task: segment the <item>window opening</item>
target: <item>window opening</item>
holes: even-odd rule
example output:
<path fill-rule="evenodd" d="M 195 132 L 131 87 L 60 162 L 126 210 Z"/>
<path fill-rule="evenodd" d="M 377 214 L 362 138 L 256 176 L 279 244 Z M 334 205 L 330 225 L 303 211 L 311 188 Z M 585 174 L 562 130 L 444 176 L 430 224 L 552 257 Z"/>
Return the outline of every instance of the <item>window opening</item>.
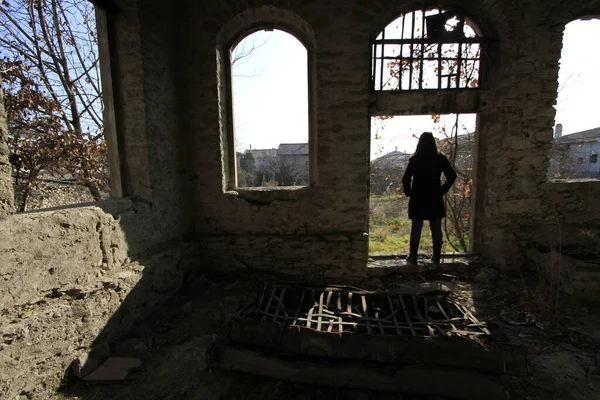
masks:
<path fill-rule="evenodd" d="M 377 37 L 372 45 L 372 80 L 375 91 L 437 89 L 473 89 L 479 87 L 480 71 L 480 60 L 482 52 L 483 38 L 478 33 L 478 28 L 467 18 L 457 11 L 437 9 L 411 11 L 402 15 L 387 26 Z"/>
<path fill-rule="evenodd" d="M 596 19 L 574 20 L 565 26 L 559 67 L 558 86 L 556 101 L 556 124 L 554 128 L 553 143 L 549 156 L 548 179 L 554 181 L 585 179 L 600 179 L 600 165 L 597 161 L 597 155 L 600 151 L 600 119 L 597 112 L 596 102 L 597 94 L 600 90 L 600 77 L 597 73 L 596 67 L 600 62 L 600 53 L 590 50 L 589 38 L 600 36 L 600 20 Z"/>
<path fill-rule="evenodd" d="M 457 179 L 451 190 L 445 197 L 447 216 L 444 220 L 443 228 L 444 240 L 443 252 L 468 252 L 470 247 L 471 203 L 474 149 L 476 126 L 476 114 L 440 114 L 436 115 L 371 117 L 371 144 L 369 213 L 369 254 L 405 253 L 409 251 L 410 228 L 411 224 L 408 218 L 408 199 L 404 194 L 402 188 L 402 178 L 409 158 L 415 150 L 420 134 L 425 131 L 431 131 L 437 139 L 438 149 L 447 156 L 457 172 Z M 431 253 L 432 249 L 431 235 L 428 228 L 424 227 L 419 248 L 420 253 Z"/>
<path fill-rule="evenodd" d="M 8 143 L 17 211 L 23 211 L 100 200 L 108 197 L 110 175 L 107 157 L 107 144 L 105 140 L 104 109 L 99 53 L 99 37 L 96 25 L 96 9 L 90 2 L 51 2 L 19 0 L 0 6 L 0 50 L 2 57 L 0 65 L 3 80 L 9 137 Z"/>
<path fill-rule="evenodd" d="M 309 184 L 309 161 L 308 86 L 307 51 L 304 45 L 292 35 L 280 30 L 255 32 L 245 37 L 231 50 L 234 135 L 236 153 L 237 187 L 257 187 L 302 186 Z"/>

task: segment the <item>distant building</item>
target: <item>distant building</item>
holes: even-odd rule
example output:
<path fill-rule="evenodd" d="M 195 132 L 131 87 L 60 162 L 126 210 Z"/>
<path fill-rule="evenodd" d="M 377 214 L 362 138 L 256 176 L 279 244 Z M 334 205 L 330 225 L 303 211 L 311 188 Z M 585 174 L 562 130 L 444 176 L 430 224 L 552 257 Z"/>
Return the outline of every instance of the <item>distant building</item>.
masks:
<path fill-rule="evenodd" d="M 403 169 L 405 168 L 411 155 L 410 153 L 399 152 L 396 148 L 396 150 L 381 156 L 375 159 L 371 162 L 371 166 L 374 167 L 383 169 L 392 168 L 397 168 L 399 167 Z"/>
<path fill-rule="evenodd" d="M 299 180 L 304 182 L 308 180 L 309 166 L 309 152 L 308 143 L 300 143 L 292 144 L 282 143 L 277 150 L 277 156 L 279 157 L 281 165 L 286 167 L 298 174 Z"/>
<path fill-rule="evenodd" d="M 271 164 L 272 160 L 276 158 L 278 154 L 278 150 L 274 148 L 270 149 L 251 149 L 250 152 L 255 156 L 257 169 L 266 168 Z"/>
<path fill-rule="evenodd" d="M 439 141 L 439 150 L 452 162 L 454 158 L 454 167 L 459 171 L 467 173 L 472 170 L 473 164 L 473 157 L 474 141 L 475 137 L 473 133 L 468 133 L 466 134 L 458 135 L 456 138 L 450 137 Z M 454 155 L 454 148 L 456 142 L 456 155 Z"/>
<path fill-rule="evenodd" d="M 376 195 L 393 192 L 401 189 L 401 181 L 407 164 L 411 154 L 407 153 L 401 152 L 396 149 L 371 161 L 370 172 L 370 193 Z"/>
<path fill-rule="evenodd" d="M 256 168 L 259 174 L 270 173 L 274 179 L 278 181 L 280 185 L 286 186 L 297 185 L 304 185 L 308 184 L 309 172 L 309 148 L 308 143 L 281 143 L 278 148 L 266 149 L 253 149 L 247 150 L 254 155 L 256 162 Z M 237 152 L 238 170 L 240 166 L 239 161 L 244 154 Z"/>
<path fill-rule="evenodd" d="M 578 179 L 587 178 L 600 179 L 600 164 L 598 160 L 598 155 L 600 152 L 600 128 L 596 128 L 567 135 L 562 134 L 563 129 L 561 124 L 557 124 L 554 131 L 554 140 L 553 147 L 550 153 L 549 178 L 558 179 Z"/>

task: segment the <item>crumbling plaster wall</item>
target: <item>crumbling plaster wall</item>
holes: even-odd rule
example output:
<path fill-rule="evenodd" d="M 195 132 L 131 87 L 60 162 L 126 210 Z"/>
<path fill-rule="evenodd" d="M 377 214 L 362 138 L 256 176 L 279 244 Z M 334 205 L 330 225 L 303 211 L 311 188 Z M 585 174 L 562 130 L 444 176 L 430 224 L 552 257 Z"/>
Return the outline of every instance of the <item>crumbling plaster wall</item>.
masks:
<path fill-rule="evenodd" d="M 393 102 L 386 96 L 384 104 L 372 103 L 369 85 L 370 63 L 370 39 L 401 12 L 421 7 L 409 1 L 330 1 L 257 1 L 250 2 L 225 1 L 202 3 L 182 2 L 177 6 L 182 28 L 179 32 L 180 75 L 185 82 L 182 122 L 190 135 L 190 166 L 192 175 L 195 230 L 205 262 L 220 267 L 262 268 L 317 277 L 355 278 L 364 273 L 367 253 L 367 242 L 362 234 L 368 230 L 367 186 L 368 176 L 369 119 L 375 109 L 380 115 L 387 109 L 399 113 L 416 109 L 402 105 L 413 101 L 400 93 Z M 598 228 L 600 221 L 594 199 L 600 191 L 597 183 L 563 184 L 547 183 L 547 155 L 551 145 L 559 61 L 564 25 L 573 19 L 591 12 L 591 7 L 600 1 L 577 1 L 566 6 L 558 0 L 532 1 L 444 1 L 439 4 L 459 7 L 479 25 L 489 42 L 488 54 L 490 65 L 475 109 L 468 103 L 455 103 L 459 110 L 479 112 L 479 127 L 473 250 L 501 268 L 521 265 L 532 238 L 544 231 L 560 216 L 564 233 L 585 223 Z M 227 101 L 227 94 L 219 68 L 219 38 L 230 30 L 240 32 L 260 20 L 310 28 L 309 37 L 314 37 L 315 81 L 314 91 L 316 129 L 314 153 L 317 173 L 310 189 L 255 192 L 227 190 Z M 568 235 L 563 240 L 578 242 L 580 237 Z"/>
<path fill-rule="evenodd" d="M 13 398 L 22 395 L 36 399 L 48 399 L 72 361 L 91 348 L 110 341 L 153 311 L 155 304 L 173 294 L 181 285 L 184 273 L 183 239 L 189 228 L 183 186 L 186 143 L 181 140 L 175 104 L 175 89 L 170 41 L 173 36 L 174 22 L 168 8 L 138 8 L 138 1 L 120 1 L 117 9 L 109 11 L 107 16 L 111 55 L 105 55 L 112 67 L 123 187 L 126 198 L 10 215 L 0 221 L 0 365 L 0 397 Z"/>
<path fill-rule="evenodd" d="M 482 184 L 477 191 L 477 250 L 498 266 L 507 268 L 520 267 L 526 259 L 525 255 L 535 241 L 549 246 L 578 247 L 598 250 L 597 240 L 600 229 L 600 208 L 595 200 L 600 194 L 600 186 L 597 182 L 553 183 L 547 181 L 548 153 L 551 147 L 554 122 L 558 72 L 563 30 L 566 24 L 579 17 L 594 14 L 592 7 L 600 8 L 600 2 L 575 2 L 564 5 L 557 1 L 507 2 L 495 8 L 501 8 L 510 28 L 499 32 L 500 54 L 497 75 L 490 83 L 485 104 L 480 114 L 482 126 L 480 133 L 478 184 Z M 585 226 L 597 238 L 592 240 L 580 231 Z"/>
<path fill-rule="evenodd" d="M 0 76 L 0 219 L 14 212 L 14 204 L 12 180 L 11 176 L 12 170 L 9 160 L 9 155 L 7 143 L 8 137 L 6 114 L 4 104 L 4 96 L 1 88 L 2 80 Z"/>

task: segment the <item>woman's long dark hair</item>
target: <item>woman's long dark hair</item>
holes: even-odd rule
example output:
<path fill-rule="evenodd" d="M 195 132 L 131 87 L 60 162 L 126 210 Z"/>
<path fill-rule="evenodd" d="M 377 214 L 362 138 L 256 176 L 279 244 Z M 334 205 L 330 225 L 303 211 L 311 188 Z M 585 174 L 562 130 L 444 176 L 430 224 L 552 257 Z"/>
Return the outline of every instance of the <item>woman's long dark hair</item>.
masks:
<path fill-rule="evenodd" d="M 438 151 L 435 139 L 431 132 L 423 132 L 420 137 L 415 151 L 412 157 L 419 160 L 434 160 L 437 156 L 439 152 Z"/>

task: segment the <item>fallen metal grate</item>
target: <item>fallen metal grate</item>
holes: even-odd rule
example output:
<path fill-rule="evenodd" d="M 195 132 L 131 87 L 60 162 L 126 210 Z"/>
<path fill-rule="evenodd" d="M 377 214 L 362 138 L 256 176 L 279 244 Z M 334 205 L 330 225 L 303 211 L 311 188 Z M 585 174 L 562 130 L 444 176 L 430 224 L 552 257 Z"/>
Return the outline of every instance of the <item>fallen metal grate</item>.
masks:
<path fill-rule="evenodd" d="M 393 294 L 368 291 L 344 286 L 315 288 L 286 285 L 266 285 L 261 295 L 253 306 L 242 310 L 240 317 L 278 323 L 283 326 L 295 327 L 336 334 L 351 333 L 375 334 L 401 336 L 451 336 L 474 337 L 491 334 L 485 323 L 477 320 L 469 310 L 447 296 Z"/>

